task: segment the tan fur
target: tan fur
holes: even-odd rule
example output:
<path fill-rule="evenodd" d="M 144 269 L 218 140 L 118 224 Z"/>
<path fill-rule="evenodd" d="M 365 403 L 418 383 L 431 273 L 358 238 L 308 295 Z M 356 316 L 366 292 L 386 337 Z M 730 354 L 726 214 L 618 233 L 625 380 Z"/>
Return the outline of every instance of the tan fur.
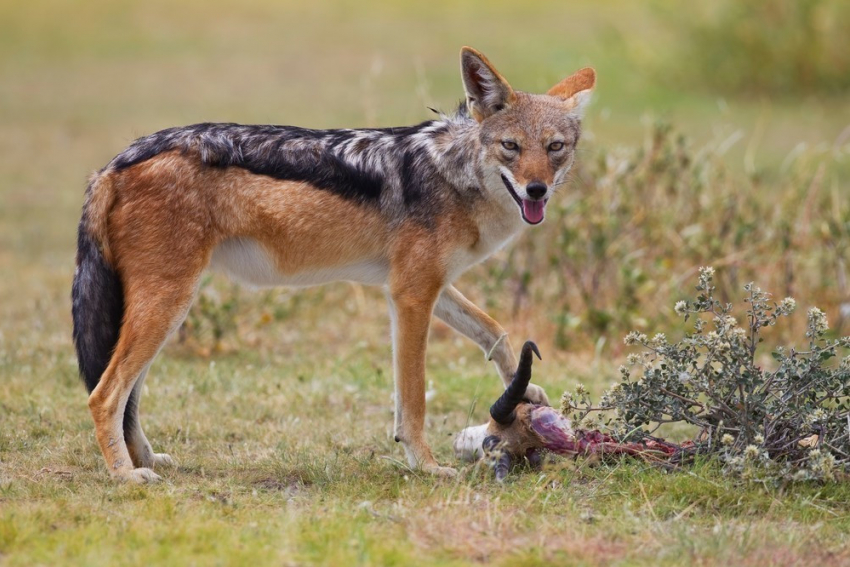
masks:
<path fill-rule="evenodd" d="M 542 144 L 532 147 L 529 151 L 523 152 L 514 171 L 514 176 L 518 183 L 522 185 L 526 185 L 530 182 L 535 181 L 542 182 L 549 186 L 553 183 L 554 175 L 557 168 L 553 166 Z"/>
<path fill-rule="evenodd" d="M 483 350 L 492 356 L 505 386 L 509 384 L 513 376 L 512 372 L 517 366 L 517 358 L 507 334 L 501 325 L 470 301 L 453 286 L 449 286 L 443 292 L 436 310 L 436 314 L 454 328 L 478 344 L 482 345 Z M 500 347 L 490 353 L 492 346 Z"/>
<path fill-rule="evenodd" d="M 518 404 L 515 410 L 516 418 L 510 425 L 504 426 L 497 423 L 491 418 L 488 427 L 488 435 L 493 435 L 499 437 L 501 444 L 510 448 L 517 455 L 524 455 L 528 449 L 536 449 L 541 447 L 543 443 L 539 435 L 535 432 L 531 426 L 531 412 L 534 406 L 526 403 Z"/>
<path fill-rule="evenodd" d="M 306 187 L 301 183 L 280 181 L 236 168 L 227 169 L 201 168 L 189 157 L 173 152 L 155 157 L 120 174 L 122 193 L 111 214 L 109 239 L 117 253 L 119 271 L 128 275 L 135 272 L 146 274 L 162 272 L 162 278 L 175 279 L 185 274 L 185 262 L 163 262 L 164 257 L 183 258 L 205 267 L 213 247 L 230 237 L 256 238 L 272 254 L 280 271 L 285 274 L 385 255 L 388 247 L 388 229 L 377 213 L 329 192 Z"/>
<path fill-rule="evenodd" d="M 109 244 L 109 240 L 107 232 L 107 219 L 112 208 L 115 196 L 111 175 L 108 173 L 102 174 L 95 173 L 90 176 L 89 183 L 91 188 L 88 194 L 88 201 L 85 205 L 91 212 L 90 218 L 92 222 L 86 228 L 100 245 L 105 259 L 109 264 L 114 264 L 114 259 Z"/>
<path fill-rule="evenodd" d="M 131 475 L 140 458 L 132 459 L 122 440 L 121 415 L 136 379 L 189 308 L 200 276 L 217 244 L 231 237 L 253 237 L 271 252 L 282 274 L 386 256 L 390 264 L 390 297 L 399 315 L 398 392 L 403 409 L 398 421 L 398 437 L 407 444 L 422 468 L 438 468 L 421 432 L 424 421 L 425 349 L 433 307 L 445 283 L 447 260 L 456 247 L 473 245 L 477 233 L 466 212 L 455 212 L 442 219 L 435 239 L 432 233 L 412 223 L 392 230 L 377 212 L 354 204 L 334 194 L 292 182 L 279 181 L 238 169 L 201 168 L 191 158 L 172 151 L 110 176 L 119 190 L 110 209 L 99 218 L 107 219 L 108 242 L 125 288 L 126 316 L 114 357 L 89 400 L 99 443 L 111 471 L 118 476 Z M 106 203 L 106 196 L 99 195 L 94 198 Z M 321 211 L 321 222 L 316 222 L 317 211 Z M 162 321 L 174 323 L 163 328 Z"/>
<path fill-rule="evenodd" d="M 564 79 L 547 91 L 547 95 L 564 99 L 570 99 L 578 93 L 582 91 L 587 91 L 595 88 L 596 80 L 596 74 L 594 68 L 583 68 L 572 75 Z"/>
<path fill-rule="evenodd" d="M 516 102 L 516 94 L 506 79 L 501 75 L 484 55 L 470 46 L 464 46 L 461 51 L 461 57 L 462 65 L 461 70 L 463 75 L 470 74 L 470 64 L 477 59 L 482 64 L 497 78 L 498 83 L 497 88 L 504 91 L 505 105 L 510 106 Z M 468 97 L 468 104 L 471 115 L 479 122 L 483 121 L 490 114 L 481 106 L 480 102 L 472 98 Z M 472 72 L 473 77 L 478 73 Z"/>
<path fill-rule="evenodd" d="M 147 481 L 159 478 L 149 468 L 171 460 L 167 455 L 154 455 L 140 427 L 131 436 L 131 447 L 124 442 L 122 420 L 127 400 L 170 333 L 181 324 L 195 294 L 201 274 L 221 247 L 229 242 L 247 240 L 258 244 L 282 276 L 363 263 L 386 266 L 386 285 L 393 323 L 396 388 L 396 437 L 404 443 L 410 461 L 428 471 L 447 475 L 453 471 L 438 466 L 424 437 L 425 405 L 425 353 L 431 316 L 435 313 L 492 354 L 504 384 L 508 384 L 517 360 L 501 326 L 449 285 L 463 270 L 493 253 L 523 228 L 516 205 L 504 188 L 464 208 L 441 211 L 426 229 L 422 223 L 385 217 L 378 209 L 299 182 L 282 181 L 234 167 L 223 168 L 204 166 L 192 152 L 170 151 L 121 170 L 107 170 L 91 181 L 88 229 L 120 277 L 124 293 L 124 320 L 113 356 L 89 399 L 99 444 L 112 475 L 126 480 Z M 520 156 L 506 156 L 496 138 L 484 141 L 486 162 L 508 168 L 521 184 L 537 180 L 552 185 L 557 171 L 570 164 L 545 150 L 555 132 L 545 127 L 530 130 L 529 124 L 545 124 L 573 105 L 572 95 L 592 87 L 595 80 L 592 70 L 583 70 L 552 88 L 555 98 L 516 92 L 481 54 L 466 47 L 464 53 L 478 58 L 461 63 L 482 71 L 482 64 L 497 78 L 486 86 L 496 89 L 505 100 L 508 112 L 488 110 L 475 99 L 469 104 L 475 118 L 492 128 L 496 136 L 513 136 L 528 149 Z M 527 391 L 534 401 L 546 403 L 545 392 L 532 385 Z"/>

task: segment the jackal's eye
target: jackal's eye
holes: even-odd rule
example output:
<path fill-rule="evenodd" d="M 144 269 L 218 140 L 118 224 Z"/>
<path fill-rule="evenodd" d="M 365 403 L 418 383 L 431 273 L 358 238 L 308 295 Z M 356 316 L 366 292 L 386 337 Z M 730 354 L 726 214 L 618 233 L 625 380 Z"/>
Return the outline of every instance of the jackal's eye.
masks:
<path fill-rule="evenodd" d="M 556 152 L 561 151 L 564 147 L 566 145 L 562 142 L 553 142 L 551 143 L 550 143 L 547 149 L 551 152 Z"/>
<path fill-rule="evenodd" d="M 515 142 L 507 140 L 501 141 L 501 143 L 503 148 L 509 151 L 514 151 L 518 150 L 518 144 Z"/>

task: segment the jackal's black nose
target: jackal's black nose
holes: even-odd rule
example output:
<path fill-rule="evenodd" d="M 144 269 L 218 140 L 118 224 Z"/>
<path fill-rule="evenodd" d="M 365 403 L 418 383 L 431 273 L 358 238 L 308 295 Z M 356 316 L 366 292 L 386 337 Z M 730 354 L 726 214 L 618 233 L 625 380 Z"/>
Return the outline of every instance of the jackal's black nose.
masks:
<path fill-rule="evenodd" d="M 526 186 L 526 192 L 529 197 L 533 199 L 540 199 L 544 197 L 547 191 L 547 186 L 543 182 L 533 181 Z"/>

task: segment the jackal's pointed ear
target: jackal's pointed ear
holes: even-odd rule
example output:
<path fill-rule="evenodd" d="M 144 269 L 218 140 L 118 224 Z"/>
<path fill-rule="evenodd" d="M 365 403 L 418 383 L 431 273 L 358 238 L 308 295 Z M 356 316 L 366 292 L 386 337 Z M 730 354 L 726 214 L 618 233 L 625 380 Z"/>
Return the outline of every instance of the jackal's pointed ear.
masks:
<path fill-rule="evenodd" d="M 556 97 L 572 104 L 571 110 L 579 114 L 583 114 L 584 108 L 589 101 L 596 82 L 596 73 L 594 69 L 588 67 L 580 70 L 568 77 L 564 79 L 550 89 L 547 93 L 550 96 Z"/>
<path fill-rule="evenodd" d="M 463 47 L 461 51 L 461 71 L 466 95 L 467 105 L 472 116 L 479 122 L 514 103 L 516 99 L 516 95 L 510 85 L 495 69 L 483 54 L 470 47 Z"/>

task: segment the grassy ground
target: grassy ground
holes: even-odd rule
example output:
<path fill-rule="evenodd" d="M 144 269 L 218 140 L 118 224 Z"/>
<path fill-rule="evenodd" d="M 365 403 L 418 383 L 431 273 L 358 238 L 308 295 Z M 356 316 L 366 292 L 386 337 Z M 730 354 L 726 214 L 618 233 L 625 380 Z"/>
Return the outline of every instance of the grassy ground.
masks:
<path fill-rule="evenodd" d="M 724 139 L 741 130 L 726 159 L 733 170 L 778 166 L 798 144 L 830 147 L 850 123 L 846 102 L 809 99 L 779 102 L 727 99 L 660 88 L 640 62 L 672 46 L 669 31 L 635 3 L 492 2 L 367 3 L 224 2 L 72 3 L 40 1 L 0 4 L 0 565 L 68 564 L 369 564 L 670 565 L 842 565 L 850 561 L 850 487 L 838 485 L 768 488 L 739 486 L 706 463 L 687 473 L 669 475 L 636 462 L 592 467 L 570 463 L 512 477 L 505 487 L 494 486 L 480 470 L 467 469 L 457 481 L 437 481 L 407 469 L 391 435 L 388 327 L 380 294 L 344 283 L 304 292 L 238 293 L 242 317 L 220 351 L 208 355 L 209 337 L 169 346 L 150 371 L 141 416 L 156 450 L 168 452 L 181 463 L 158 487 L 123 486 L 110 483 L 97 449 L 70 341 L 69 292 L 73 269 L 74 235 L 85 177 L 135 137 L 163 127 L 203 120 L 288 123 L 319 127 L 403 124 L 429 118 L 424 106 L 451 107 L 461 94 L 456 59 L 460 44 L 483 49 L 517 87 L 539 91 L 581 65 L 594 64 L 600 73 L 599 99 L 587 119 L 588 139 L 605 148 L 640 143 L 648 116 L 667 116 L 698 140 Z M 427 430 L 440 460 L 451 463 L 449 436 L 471 421 L 483 421 L 487 405 L 499 391 L 498 380 L 475 347 L 434 324 L 428 368 L 434 391 Z M 617 362 L 609 350 L 563 353 L 534 331 L 539 304 L 513 315 L 508 292 L 486 297 L 493 313 L 517 339 L 533 335 L 545 349 L 538 380 L 553 396 L 580 379 L 597 392 L 613 377 Z M 476 276 L 458 284 L 480 302 L 484 299 Z"/>

